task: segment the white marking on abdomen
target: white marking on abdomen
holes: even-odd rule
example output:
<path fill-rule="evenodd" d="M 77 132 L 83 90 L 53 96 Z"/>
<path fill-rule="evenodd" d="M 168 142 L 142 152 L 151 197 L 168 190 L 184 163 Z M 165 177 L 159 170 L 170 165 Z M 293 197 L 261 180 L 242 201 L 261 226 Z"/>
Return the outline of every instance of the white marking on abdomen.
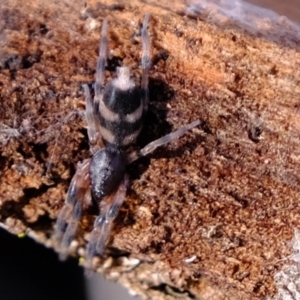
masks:
<path fill-rule="evenodd" d="M 124 120 L 129 123 L 134 123 L 140 119 L 141 119 L 143 112 L 143 105 L 141 104 L 133 113 L 127 114 L 124 119 Z"/>
<path fill-rule="evenodd" d="M 117 78 L 112 81 L 114 87 L 120 90 L 125 91 L 132 89 L 135 85 L 133 81 L 133 80 L 130 79 L 130 69 L 127 67 L 119 67 L 117 70 Z"/>
<path fill-rule="evenodd" d="M 119 114 L 116 113 L 110 110 L 103 101 L 103 99 L 100 100 L 99 111 L 100 113 L 103 118 L 108 121 L 115 122 L 120 120 Z"/>
<path fill-rule="evenodd" d="M 134 132 L 129 135 L 128 135 L 123 139 L 122 144 L 124 146 L 126 146 L 134 142 L 135 142 L 135 141 L 137 138 L 142 128 L 142 126 L 140 126 L 140 128 Z"/>
<path fill-rule="evenodd" d="M 116 143 L 115 142 L 115 137 L 113 133 L 109 130 L 105 128 L 102 126 L 100 126 L 100 131 L 103 139 L 108 142 L 112 144 Z"/>

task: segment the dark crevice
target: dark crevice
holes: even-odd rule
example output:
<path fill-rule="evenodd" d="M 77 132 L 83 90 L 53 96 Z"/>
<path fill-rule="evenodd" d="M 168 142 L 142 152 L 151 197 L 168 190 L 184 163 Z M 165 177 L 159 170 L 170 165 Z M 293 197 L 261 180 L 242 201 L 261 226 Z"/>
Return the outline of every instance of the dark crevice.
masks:
<path fill-rule="evenodd" d="M 120 67 L 122 64 L 122 59 L 121 57 L 113 56 L 112 58 L 108 59 L 107 60 L 107 64 L 105 69 L 111 72 L 116 72 L 117 67 Z"/>
<path fill-rule="evenodd" d="M 46 185 L 43 184 L 39 189 L 33 188 L 27 188 L 23 189 L 24 196 L 23 194 L 23 196 L 19 198 L 17 202 L 13 200 L 6 201 L 2 204 L 1 209 L 1 220 L 5 220 L 9 217 L 17 217 L 17 219 L 22 221 L 25 226 L 31 227 L 32 223 L 28 223 L 25 215 L 23 209 L 30 201 L 33 198 L 41 197 L 50 187 Z"/>
<path fill-rule="evenodd" d="M 40 62 L 41 56 L 42 56 L 42 52 L 40 51 L 35 52 L 37 53 L 28 54 L 24 56 L 23 57 L 18 54 L 13 54 L 5 53 L 1 55 L 0 60 L 0 70 L 7 69 L 11 72 L 11 76 L 14 76 L 14 72 L 21 69 L 27 69 L 31 67 L 36 63 Z"/>
<path fill-rule="evenodd" d="M 35 231 L 49 232 L 49 234 L 52 234 L 53 228 L 53 221 L 50 217 L 48 213 L 44 213 L 46 214 L 39 216 L 37 220 L 33 223 L 28 224 L 30 228 L 31 229 Z"/>
<path fill-rule="evenodd" d="M 187 290 L 183 290 L 176 288 L 176 287 L 165 284 L 159 284 L 161 285 L 151 287 L 151 289 L 158 291 L 164 292 L 163 293 L 168 295 L 175 296 L 176 294 L 176 298 L 179 298 L 185 295 L 186 296 L 187 296 L 191 299 L 196 299 L 195 295 L 191 293 L 191 292 Z"/>
<path fill-rule="evenodd" d="M 166 61 L 168 59 L 169 55 L 169 54 L 165 49 L 161 49 L 152 59 L 152 66 L 154 66 L 161 60 Z"/>
<path fill-rule="evenodd" d="M 228 194 L 232 197 L 239 203 L 240 203 L 243 208 L 249 207 L 247 206 L 249 205 L 248 200 L 245 199 L 239 196 L 236 192 L 232 191 L 231 190 Z"/>
<path fill-rule="evenodd" d="M 255 143 L 259 143 L 261 139 L 262 129 L 257 126 L 252 126 L 248 131 L 248 135 L 249 139 Z"/>
<path fill-rule="evenodd" d="M 31 67 L 36 63 L 40 62 L 41 56 L 42 56 L 42 52 L 36 52 L 38 53 L 29 54 L 23 57 L 22 60 L 22 69 L 27 69 Z"/>

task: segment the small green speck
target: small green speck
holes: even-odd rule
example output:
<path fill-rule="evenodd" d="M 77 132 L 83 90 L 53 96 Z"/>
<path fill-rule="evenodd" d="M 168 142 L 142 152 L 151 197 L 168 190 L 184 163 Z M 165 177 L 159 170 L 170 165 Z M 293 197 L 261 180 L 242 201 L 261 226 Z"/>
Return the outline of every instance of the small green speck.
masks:
<path fill-rule="evenodd" d="M 84 257 L 80 257 L 79 260 L 79 264 L 83 264 L 85 262 L 85 258 Z"/>

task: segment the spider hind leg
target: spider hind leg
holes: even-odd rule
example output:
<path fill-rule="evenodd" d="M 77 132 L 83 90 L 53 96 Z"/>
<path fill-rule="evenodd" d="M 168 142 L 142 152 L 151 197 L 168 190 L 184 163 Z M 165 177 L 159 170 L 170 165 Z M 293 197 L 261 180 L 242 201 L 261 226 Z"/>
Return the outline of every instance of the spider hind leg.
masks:
<path fill-rule="evenodd" d="M 59 245 L 60 258 L 63 260 L 65 259 L 68 253 L 68 249 L 76 233 L 79 221 L 80 221 L 82 214 L 83 207 L 90 204 L 91 200 L 89 172 L 90 159 L 87 159 L 77 165 L 77 170 L 75 174 L 72 179 L 63 208 L 61 210 L 58 216 L 55 227 L 55 239 Z"/>
<path fill-rule="evenodd" d="M 126 196 L 126 192 L 128 184 L 128 177 L 129 176 L 125 175 L 123 180 L 119 186 L 116 192 L 103 198 L 100 203 L 100 215 L 96 218 L 94 223 L 94 227 L 91 233 L 89 242 L 87 247 L 86 262 L 85 266 L 87 269 L 91 269 L 93 256 L 98 255 L 103 255 L 106 243 L 111 231 L 112 226 L 113 222 L 117 215 L 124 201 Z"/>

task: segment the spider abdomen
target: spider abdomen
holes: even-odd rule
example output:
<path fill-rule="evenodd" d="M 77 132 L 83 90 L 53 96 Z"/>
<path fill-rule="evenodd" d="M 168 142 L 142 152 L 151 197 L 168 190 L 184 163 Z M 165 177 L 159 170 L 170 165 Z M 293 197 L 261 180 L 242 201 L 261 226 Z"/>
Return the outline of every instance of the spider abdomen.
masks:
<path fill-rule="evenodd" d="M 105 91 L 103 97 L 103 101 L 106 106 L 113 112 L 123 117 L 129 114 L 134 113 L 137 109 L 141 107 L 140 88 L 136 86 L 131 87 L 127 90 L 123 90 L 115 86 L 115 79 L 106 86 Z M 100 113 L 101 115 L 101 110 Z"/>
<path fill-rule="evenodd" d="M 104 148 L 100 150 L 92 157 L 90 165 L 90 175 L 92 192 L 95 199 L 100 199 L 116 190 L 120 184 L 121 181 L 124 177 L 125 173 L 126 161 L 124 155 L 116 148 Z"/>
<path fill-rule="evenodd" d="M 129 68 L 125 67 L 118 68 L 117 78 L 106 85 L 104 93 L 99 106 L 99 115 L 101 135 L 106 144 L 115 145 L 119 147 L 122 147 L 134 144 L 141 130 L 143 122 L 144 112 L 145 112 L 143 102 L 141 98 L 141 91 L 140 87 L 135 86 L 134 82 L 130 79 L 130 73 Z"/>

